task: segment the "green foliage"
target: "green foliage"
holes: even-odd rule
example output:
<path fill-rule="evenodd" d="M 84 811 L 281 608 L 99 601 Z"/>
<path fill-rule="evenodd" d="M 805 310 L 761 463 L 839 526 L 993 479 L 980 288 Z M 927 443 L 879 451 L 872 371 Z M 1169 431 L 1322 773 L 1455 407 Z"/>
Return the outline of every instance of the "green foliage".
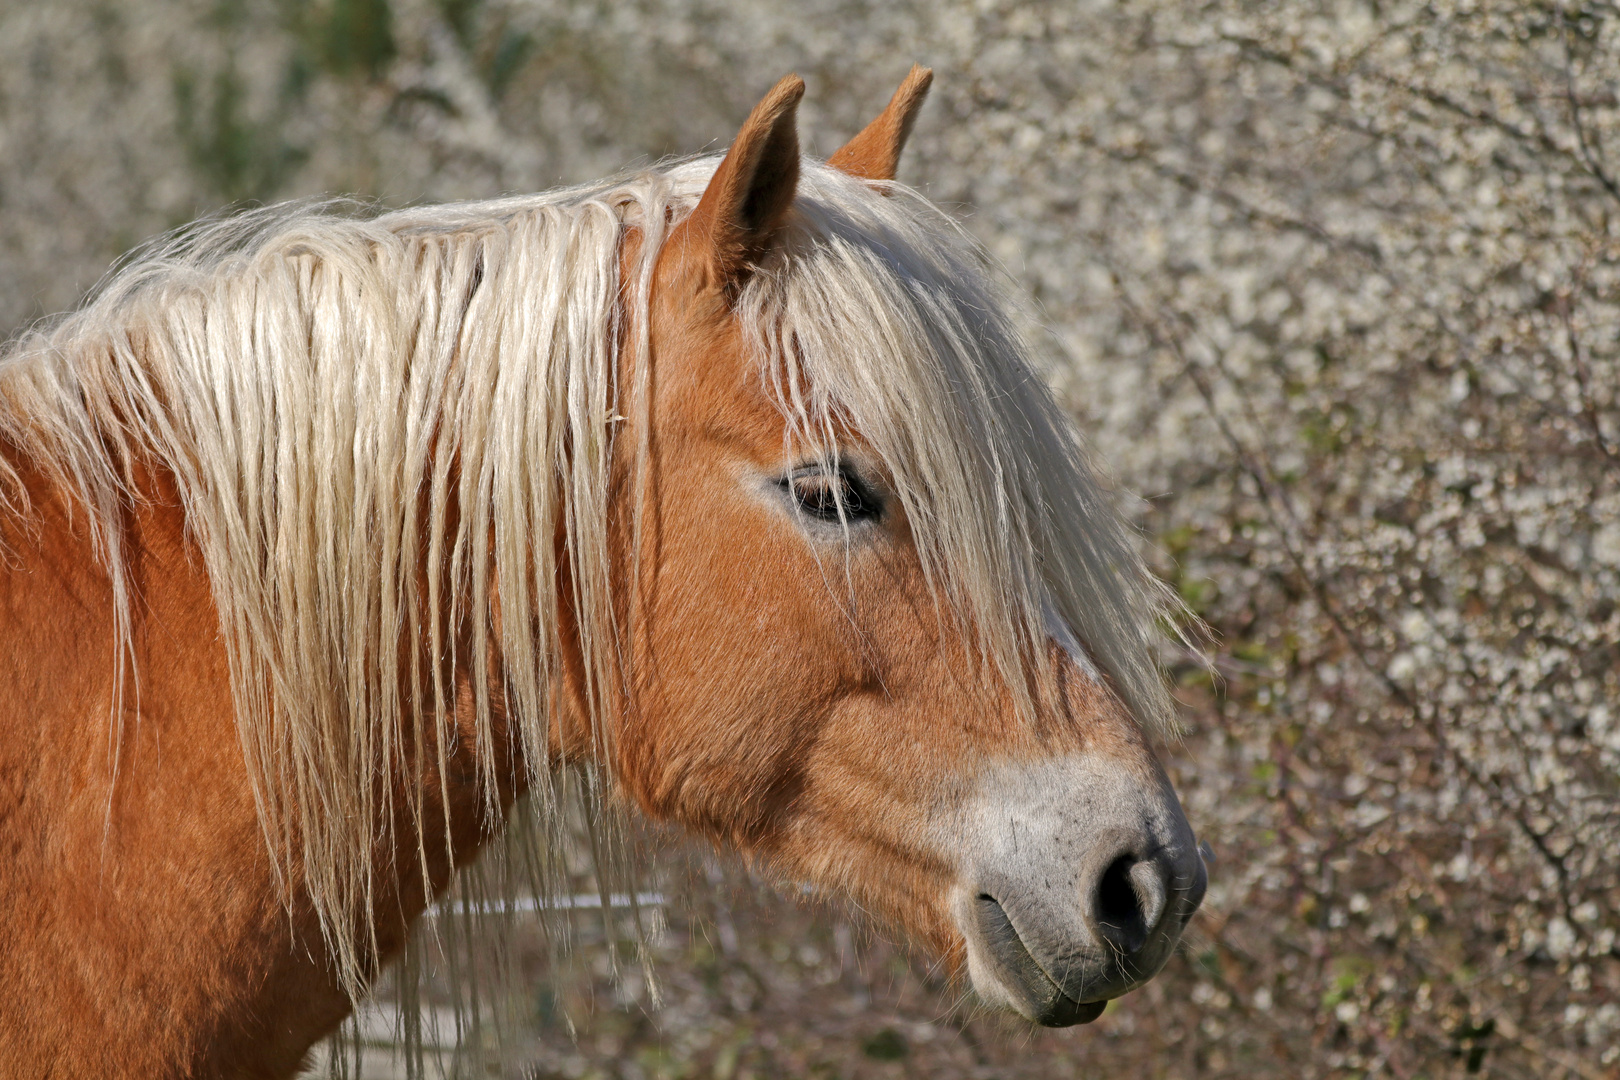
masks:
<path fill-rule="evenodd" d="M 1354 998 L 1359 987 L 1372 972 L 1373 964 L 1365 957 L 1351 954 L 1335 958 L 1331 966 L 1331 980 L 1321 999 L 1323 1009 L 1330 1009 L 1341 1002 Z"/>
<path fill-rule="evenodd" d="M 437 0 L 440 13 L 459 41 L 464 48 L 471 47 L 475 41 L 475 24 L 483 0 Z"/>
<path fill-rule="evenodd" d="M 1197 578 L 1183 577 L 1177 583 L 1178 591 L 1182 599 L 1192 611 L 1202 617 L 1219 595 L 1219 589 L 1215 582 L 1206 578 Z"/>
<path fill-rule="evenodd" d="M 690 1075 L 690 1063 L 678 1060 L 667 1048 L 659 1045 L 643 1046 L 635 1055 L 635 1061 L 644 1075 L 653 1080 L 681 1080 Z"/>
<path fill-rule="evenodd" d="M 1453 1035 L 1455 1043 L 1453 1055 L 1464 1058 L 1466 1072 L 1474 1075 L 1481 1071 L 1489 1047 L 1490 1039 L 1494 1035 L 1496 1024 L 1494 1019 L 1486 1019 L 1482 1022 L 1466 1021 L 1458 1026 Z"/>
<path fill-rule="evenodd" d="M 289 142 L 283 135 L 282 116 L 276 113 L 266 120 L 257 120 L 249 113 L 243 81 L 231 58 L 204 85 L 196 72 L 183 66 L 175 69 L 172 79 L 178 133 L 192 166 L 212 192 L 226 202 L 268 199 L 278 192 L 291 173 L 307 159 L 307 151 Z"/>
<path fill-rule="evenodd" d="M 288 0 L 290 18 L 310 54 L 322 70 L 340 77 L 359 77 L 376 81 L 381 77 L 398 53 L 390 0 Z"/>
<path fill-rule="evenodd" d="M 535 52 L 536 44 L 534 37 L 527 33 L 505 29 L 501 34 L 484 69 L 486 79 L 492 94 L 497 100 L 503 98 L 512 81 Z"/>
<path fill-rule="evenodd" d="M 484 0 L 438 0 L 439 13 L 452 31 L 496 101 L 504 97 L 513 80 L 536 53 L 538 43 L 534 33 L 512 27 L 510 13 L 502 11 L 489 12 Z"/>
<path fill-rule="evenodd" d="M 1232 646 L 1231 653 L 1237 659 L 1259 666 L 1270 666 L 1274 657 L 1265 642 L 1257 640 L 1249 641 L 1241 641 Z"/>
<path fill-rule="evenodd" d="M 868 1039 L 862 1045 L 862 1051 L 869 1058 L 880 1061 L 899 1061 L 909 1054 L 909 1046 L 899 1032 L 892 1028 L 884 1028 Z"/>
<path fill-rule="evenodd" d="M 1355 422 L 1355 411 L 1351 406 L 1340 404 L 1328 410 L 1310 409 L 1304 411 L 1299 420 L 1299 434 L 1303 442 L 1320 456 L 1334 456 L 1346 448 L 1349 433 Z"/>

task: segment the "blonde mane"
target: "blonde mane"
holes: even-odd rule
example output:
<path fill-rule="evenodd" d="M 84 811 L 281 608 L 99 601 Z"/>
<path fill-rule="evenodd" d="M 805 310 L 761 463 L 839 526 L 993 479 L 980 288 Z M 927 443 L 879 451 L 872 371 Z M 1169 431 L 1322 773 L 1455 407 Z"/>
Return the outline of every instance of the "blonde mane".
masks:
<path fill-rule="evenodd" d="M 592 185 L 531 196 L 366 215 L 345 204 L 288 204 L 194 225 L 156 242 L 110 276 L 82 308 L 17 340 L 0 361 L 0 437 L 82 503 L 113 585 L 121 666 L 137 703 L 139 675 L 127 662 L 132 610 L 120 529 L 148 464 L 171 471 L 213 589 L 231 667 L 237 726 L 271 857 L 282 873 L 300 870 L 347 988 L 363 989 L 366 917 L 378 888 L 373 844 L 402 810 L 423 829 L 420 806 L 393 807 L 392 785 L 375 783 L 426 741 L 451 704 L 450 672 L 499 670 L 541 823 L 558 805 L 547 746 L 559 648 L 556 537 L 563 537 L 597 738 L 629 649 L 613 614 L 606 529 L 615 434 L 638 427 L 646 344 L 622 331 L 645 327 L 652 269 L 668 229 L 694 207 L 719 159 L 707 156 Z M 1147 569 L 1072 427 L 1034 372 L 1014 307 L 979 247 L 920 196 L 898 185 L 872 185 L 806 160 L 787 239 L 746 286 L 738 305 L 791 440 L 833 453 L 838 429 L 858 430 L 894 481 L 930 579 L 1011 686 L 1024 686 L 1024 658 L 1043 655 L 1045 603 L 1068 621 L 1144 725 L 1166 731 L 1172 711 L 1155 659 L 1160 620 L 1177 605 Z M 0 507 L 27 512 L 21 477 L 0 454 Z M 493 707 L 485 680 L 473 679 L 477 739 L 489 743 Z M 620 281 L 621 241 L 631 227 L 645 235 L 628 281 Z"/>

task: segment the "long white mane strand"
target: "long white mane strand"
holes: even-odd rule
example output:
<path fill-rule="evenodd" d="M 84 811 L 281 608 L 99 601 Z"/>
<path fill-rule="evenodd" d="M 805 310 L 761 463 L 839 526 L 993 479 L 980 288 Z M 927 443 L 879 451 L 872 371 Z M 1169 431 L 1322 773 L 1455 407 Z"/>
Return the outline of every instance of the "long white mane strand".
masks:
<path fill-rule="evenodd" d="M 306 886 L 346 989 L 362 994 L 375 956 L 370 914 L 382 884 L 372 855 L 402 814 L 424 838 L 421 796 L 408 784 L 400 807 L 390 777 L 422 769 L 421 746 L 442 745 L 456 668 L 500 674 L 542 825 L 558 804 L 547 753 L 559 647 L 556 536 L 563 538 L 597 739 L 629 649 L 613 615 L 606 534 L 610 462 L 619 415 L 645 418 L 644 336 L 652 267 L 668 229 L 694 207 L 719 159 L 708 156 L 580 188 L 488 202 L 410 209 L 368 218 L 325 203 L 278 206 L 192 226 L 158 242 L 110 277 L 81 309 L 18 340 L 0 360 L 0 436 L 82 503 L 113 584 L 119 657 L 128 658 L 131 622 L 121 526 L 149 466 L 171 471 L 212 585 L 230 664 L 238 730 L 272 859 L 286 883 Z M 1043 601 L 1049 600 L 1079 634 L 1144 724 L 1164 730 L 1172 711 L 1155 659 L 1158 621 L 1177 605 L 1146 568 L 1069 423 L 1034 372 L 1002 286 L 977 245 L 922 198 L 897 185 L 875 188 L 806 160 L 787 241 L 745 288 L 738 304 L 790 429 L 814 443 L 845 423 L 864 435 L 894 480 L 930 578 L 1015 689 L 1025 656 L 1044 657 Z M 494 710 L 486 678 L 471 678 L 478 747 L 491 747 Z M 621 241 L 630 227 L 645 230 L 632 278 L 620 281 Z M 0 509 L 27 499 L 19 477 L 0 455 Z M 495 755 L 478 754 L 492 799 Z"/>
<path fill-rule="evenodd" d="M 553 806 L 547 732 L 558 647 L 557 535 L 564 536 L 591 700 L 600 705 L 613 672 L 605 529 L 622 230 L 643 217 L 661 227 L 668 181 L 649 173 L 614 183 L 480 204 L 403 211 L 371 219 L 331 214 L 329 205 L 285 205 L 190 227 L 156 245 L 111 279 L 82 310 L 19 341 L 0 365 L 0 433 L 83 501 L 113 578 L 120 644 L 127 649 L 129 599 L 118 527 L 145 464 L 171 470 L 212 585 L 230 663 L 237 724 L 261 820 L 278 872 L 305 885 L 347 990 L 358 996 L 367 977 L 379 870 L 373 855 L 403 812 L 426 837 L 418 789 L 403 785 L 407 806 L 396 808 L 394 775 L 417 775 L 444 745 L 456 666 L 499 674 L 541 808 Z M 489 680 L 471 678 L 477 746 L 493 747 Z M 479 754 L 490 799 L 497 790 L 492 753 Z"/>
<path fill-rule="evenodd" d="M 1080 434 L 1037 373 L 1019 322 L 1029 322 L 986 253 L 958 225 L 916 192 L 893 182 L 875 187 L 832 168 L 806 163 L 799 185 L 793 234 L 744 291 L 740 305 L 766 376 L 796 438 L 832 453 L 839 428 L 857 430 L 880 457 L 904 505 L 925 571 L 1026 709 L 1032 707 L 1026 662 L 1046 665 L 1044 600 L 1080 637 L 1139 721 L 1158 735 L 1175 731 L 1174 709 L 1158 664 L 1159 642 L 1187 618 L 1182 602 L 1145 566 L 1135 538 L 1100 481 Z"/>

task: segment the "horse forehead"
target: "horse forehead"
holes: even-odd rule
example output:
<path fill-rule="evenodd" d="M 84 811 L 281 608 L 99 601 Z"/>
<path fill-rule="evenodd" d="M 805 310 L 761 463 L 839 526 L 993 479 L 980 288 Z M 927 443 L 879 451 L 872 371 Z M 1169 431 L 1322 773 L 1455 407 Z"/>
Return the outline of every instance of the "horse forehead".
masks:
<path fill-rule="evenodd" d="M 649 331 L 655 427 L 663 438 L 679 437 L 738 450 L 761 461 L 779 461 L 783 454 L 787 418 L 768 384 L 768 376 L 750 344 L 747 333 L 728 303 L 704 290 L 681 296 L 679 286 L 660 296 L 655 292 L 651 302 Z"/>
<path fill-rule="evenodd" d="M 667 242 L 657 256 L 646 311 L 652 359 L 655 409 L 661 414 L 655 421 L 664 436 L 681 432 L 742 449 L 761 463 L 778 463 L 784 454 L 800 452 L 788 445 L 790 422 L 777 380 L 788 378 L 785 371 L 769 372 L 729 290 L 712 281 L 702 260 L 685 251 L 678 235 Z M 873 449 L 866 434 L 835 418 L 830 435 L 841 451 L 868 452 Z M 627 269 L 643 239 L 638 229 L 629 231 L 622 254 Z M 818 433 L 804 435 L 819 442 Z"/>
<path fill-rule="evenodd" d="M 689 331 L 654 344 L 655 427 L 663 438 L 678 438 L 716 445 L 760 459 L 779 460 L 784 452 L 785 417 L 765 385 L 764 374 L 748 353 L 738 334 L 722 332 L 707 336 Z"/>

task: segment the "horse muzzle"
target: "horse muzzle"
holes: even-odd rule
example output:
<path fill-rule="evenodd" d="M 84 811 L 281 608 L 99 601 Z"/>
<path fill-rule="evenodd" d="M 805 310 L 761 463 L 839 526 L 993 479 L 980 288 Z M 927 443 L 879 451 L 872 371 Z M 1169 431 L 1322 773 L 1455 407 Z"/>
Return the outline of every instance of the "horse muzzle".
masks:
<path fill-rule="evenodd" d="M 1207 873 L 1192 832 L 1162 771 L 1113 768 L 1106 762 L 1079 760 L 997 775 L 997 791 L 987 792 L 976 810 L 978 839 L 953 900 L 953 915 L 967 946 L 969 976 L 980 996 L 1046 1026 L 1069 1026 L 1097 1019 L 1108 1002 L 1146 982 L 1164 966 L 1205 894 Z"/>

